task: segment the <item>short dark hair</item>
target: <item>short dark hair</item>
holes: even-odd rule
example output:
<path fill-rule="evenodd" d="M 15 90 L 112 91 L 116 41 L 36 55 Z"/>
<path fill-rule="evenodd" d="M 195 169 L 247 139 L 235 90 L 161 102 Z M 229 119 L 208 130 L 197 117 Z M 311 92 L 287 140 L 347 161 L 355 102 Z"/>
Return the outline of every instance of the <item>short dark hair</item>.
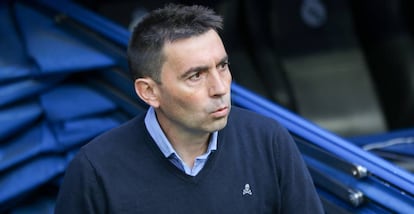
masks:
<path fill-rule="evenodd" d="M 148 14 L 135 26 L 130 39 L 127 53 L 129 68 L 133 79 L 148 77 L 161 84 L 160 72 L 166 56 L 163 55 L 163 47 L 166 42 L 173 42 L 180 39 L 188 38 L 194 36 L 200 35 L 212 29 L 216 31 L 222 29 L 222 17 L 216 14 L 212 9 L 198 5 L 189 6 L 174 4 L 169 4 L 162 8 L 154 10 Z"/>

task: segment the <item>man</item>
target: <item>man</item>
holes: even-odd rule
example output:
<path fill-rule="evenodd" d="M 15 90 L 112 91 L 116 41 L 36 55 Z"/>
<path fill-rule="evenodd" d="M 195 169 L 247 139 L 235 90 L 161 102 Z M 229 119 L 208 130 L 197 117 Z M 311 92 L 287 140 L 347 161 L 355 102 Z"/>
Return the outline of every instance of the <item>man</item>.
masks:
<path fill-rule="evenodd" d="M 168 5 L 149 14 L 136 26 L 129 43 L 128 54 L 129 65 L 135 81 L 135 89 L 138 96 L 150 106 L 147 112 L 134 118 L 125 124 L 98 137 L 81 149 L 68 168 L 56 205 L 56 213 L 238 213 L 324 213 L 321 204 L 305 165 L 292 139 L 285 129 L 273 120 L 239 108 L 231 106 L 230 93 L 231 78 L 227 54 L 217 31 L 221 29 L 222 19 L 211 10 L 200 6 Z"/>

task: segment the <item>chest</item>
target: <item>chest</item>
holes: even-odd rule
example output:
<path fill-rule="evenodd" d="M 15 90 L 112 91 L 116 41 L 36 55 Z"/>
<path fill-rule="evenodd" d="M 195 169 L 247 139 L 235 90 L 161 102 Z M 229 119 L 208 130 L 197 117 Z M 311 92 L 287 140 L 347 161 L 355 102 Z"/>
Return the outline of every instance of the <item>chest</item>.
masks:
<path fill-rule="evenodd" d="M 145 170 L 138 170 L 142 173 L 137 173 L 125 172 L 106 179 L 104 183 L 107 195 L 108 206 L 113 213 L 235 213 L 239 214 L 246 213 L 275 213 L 278 207 L 280 200 L 280 192 L 276 181 L 270 171 L 261 168 L 234 162 L 234 163 L 221 164 L 218 162 L 212 166 L 207 163 L 206 167 L 195 177 L 190 177 L 172 169 L 161 168 L 145 172 Z"/>

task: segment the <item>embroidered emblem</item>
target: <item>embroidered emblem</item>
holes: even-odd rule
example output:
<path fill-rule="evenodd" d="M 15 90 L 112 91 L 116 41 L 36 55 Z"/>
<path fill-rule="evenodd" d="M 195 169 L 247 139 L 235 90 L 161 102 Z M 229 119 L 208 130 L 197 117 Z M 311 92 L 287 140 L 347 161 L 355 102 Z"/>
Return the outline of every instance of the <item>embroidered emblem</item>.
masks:
<path fill-rule="evenodd" d="M 242 195 L 243 194 L 244 195 L 249 194 L 247 195 L 252 195 L 252 191 L 249 184 L 245 184 L 243 191 Z"/>

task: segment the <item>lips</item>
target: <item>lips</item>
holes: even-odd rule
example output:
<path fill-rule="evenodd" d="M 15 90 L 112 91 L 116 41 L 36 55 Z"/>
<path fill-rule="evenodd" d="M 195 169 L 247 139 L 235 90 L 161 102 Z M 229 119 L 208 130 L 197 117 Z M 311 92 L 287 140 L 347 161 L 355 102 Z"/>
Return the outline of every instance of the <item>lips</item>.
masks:
<path fill-rule="evenodd" d="M 229 109 L 226 105 L 225 107 L 221 107 L 216 110 L 212 112 L 213 117 L 223 117 L 227 116 L 227 115 L 229 111 Z"/>

